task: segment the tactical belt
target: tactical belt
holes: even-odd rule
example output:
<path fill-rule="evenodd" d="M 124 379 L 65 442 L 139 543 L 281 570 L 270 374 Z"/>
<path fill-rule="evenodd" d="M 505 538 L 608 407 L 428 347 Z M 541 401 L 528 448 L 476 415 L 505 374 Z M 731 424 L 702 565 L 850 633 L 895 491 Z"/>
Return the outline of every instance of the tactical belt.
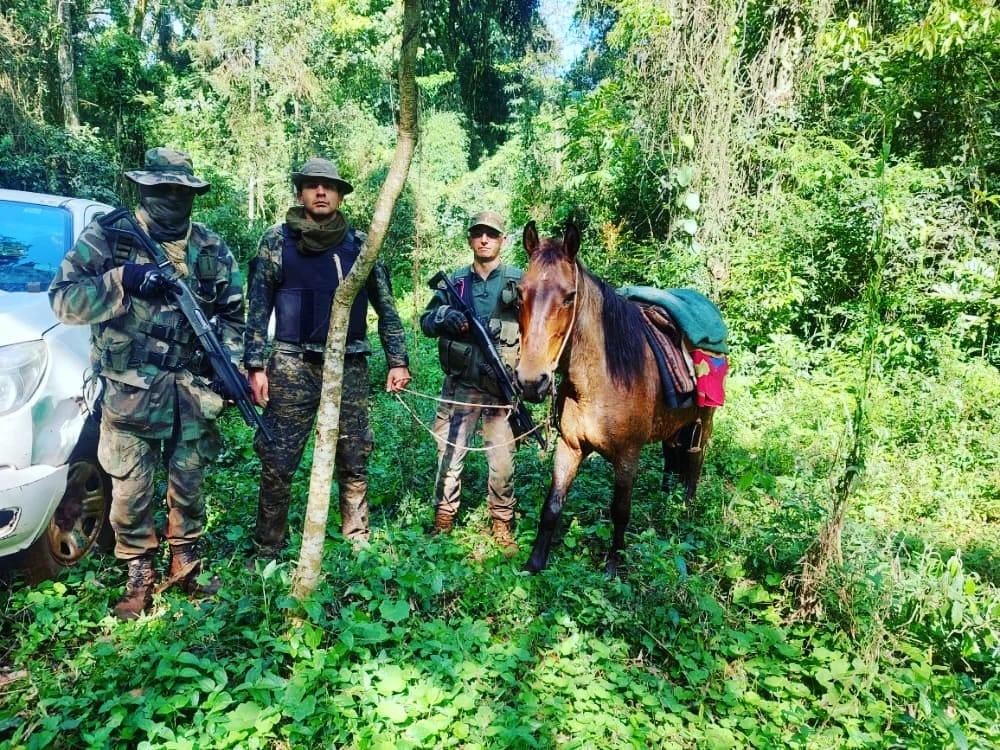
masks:
<path fill-rule="evenodd" d="M 277 351 L 283 355 L 295 358 L 309 364 L 322 364 L 324 361 L 324 352 L 304 349 L 299 348 L 300 345 L 290 342 L 278 341 Z M 279 345 L 283 343 L 290 347 L 297 347 L 295 348 L 286 348 Z"/>
<path fill-rule="evenodd" d="M 308 364 L 323 364 L 325 357 L 325 352 L 310 350 L 294 350 L 278 347 L 277 352 L 285 356 L 291 357 L 302 361 Z M 363 352 L 345 353 L 345 360 L 359 356 L 363 357 L 367 355 Z"/>
<path fill-rule="evenodd" d="M 308 350 L 304 350 L 300 352 L 286 352 L 284 353 L 296 357 L 309 364 L 322 364 L 324 361 L 324 354 L 321 352 Z"/>

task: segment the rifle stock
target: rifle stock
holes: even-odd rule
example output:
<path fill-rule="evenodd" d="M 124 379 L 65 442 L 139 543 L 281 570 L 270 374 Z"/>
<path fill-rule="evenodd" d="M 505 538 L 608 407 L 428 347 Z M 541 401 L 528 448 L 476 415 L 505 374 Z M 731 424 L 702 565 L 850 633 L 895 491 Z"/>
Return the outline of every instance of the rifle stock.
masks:
<path fill-rule="evenodd" d="M 235 401 L 242 417 L 248 426 L 261 431 L 267 440 L 273 440 L 272 435 L 253 405 L 247 381 L 232 362 L 227 351 L 218 338 L 210 322 L 188 286 L 179 278 L 173 265 L 160 245 L 152 240 L 136 223 L 130 210 L 120 208 L 99 218 L 99 222 L 106 233 L 112 232 L 130 237 L 152 256 L 163 273 L 171 281 L 169 293 L 194 331 L 208 359 L 214 374 L 222 383 L 227 394 L 241 394 Z M 127 221 L 132 229 L 123 229 L 113 225 L 122 220 Z"/>
<path fill-rule="evenodd" d="M 483 354 L 494 380 L 500 388 L 502 396 L 512 408 L 508 420 L 517 439 L 529 434 L 539 443 L 542 449 L 546 450 L 546 441 L 541 432 L 537 430 L 531 415 L 520 398 L 520 389 L 509 373 L 488 331 L 471 307 L 463 299 L 447 274 L 443 271 L 438 271 L 429 281 L 430 288 L 436 291 L 444 291 L 449 299 L 449 304 L 459 310 L 466 318 L 473 343 Z"/>

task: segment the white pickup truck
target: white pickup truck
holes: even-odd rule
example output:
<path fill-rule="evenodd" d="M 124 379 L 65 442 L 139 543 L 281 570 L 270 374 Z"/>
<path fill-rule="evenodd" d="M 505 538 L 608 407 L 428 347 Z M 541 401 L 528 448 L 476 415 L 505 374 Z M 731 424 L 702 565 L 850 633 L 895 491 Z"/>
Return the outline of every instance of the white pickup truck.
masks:
<path fill-rule="evenodd" d="M 0 570 L 21 572 L 29 584 L 57 575 L 60 569 L 78 562 L 96 546 L 109 547 L 114 541 L 108 518 L 111 499 L 110 482 L 95 457 L 100 422 L 96 413 L 96 388 L 87 387 L 90 370 L 89 326 L 64 326 L 53 316 L 46 291 L 62 258 L 91 219 L 113 208 L 94 201 L 19 191 L 0 189 Z"/>

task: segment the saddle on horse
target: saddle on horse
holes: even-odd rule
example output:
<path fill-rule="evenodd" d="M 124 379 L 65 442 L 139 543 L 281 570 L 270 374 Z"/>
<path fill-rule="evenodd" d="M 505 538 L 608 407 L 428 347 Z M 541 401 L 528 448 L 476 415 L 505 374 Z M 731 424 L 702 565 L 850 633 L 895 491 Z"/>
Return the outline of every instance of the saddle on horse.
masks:
<path fill-rule="evenodd" d="M 697 406 L 721 406 L 724 402 L 724 378 L 728 369 L 726 340 L 729 333 L 717 307 L 701 293 L 692 289 L 678 289 L 664 290 L 646 286 L 629 286 L 617 291 L 624 297 L 638 304 L 646 323 L 646 337 L 653 351 L 665 390 L 667 403 L 672 409 L 683 405 L 688 398 L 696 396 Z"/>

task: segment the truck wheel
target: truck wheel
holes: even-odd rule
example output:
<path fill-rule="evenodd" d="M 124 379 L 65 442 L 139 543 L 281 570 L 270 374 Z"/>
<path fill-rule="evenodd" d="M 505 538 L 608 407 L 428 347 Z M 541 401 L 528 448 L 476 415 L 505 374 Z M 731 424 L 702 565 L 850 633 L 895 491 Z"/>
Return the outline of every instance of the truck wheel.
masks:
<path fill-rule="evenodd" d="M 113 547 L 114 537 L 109 518 L 111 503 L 111 481 L 100 465 L 97 458 L 99 423 L 92 414 L 87 421 L 70 458 L 66 490 L 46 529 L 32 545 L 20 554 L 16 565 L 22 572 L 27 583 L 34 584 L 57 576 L 62 569 L 76 564 L 96 546 L 106 551 Z"/>

